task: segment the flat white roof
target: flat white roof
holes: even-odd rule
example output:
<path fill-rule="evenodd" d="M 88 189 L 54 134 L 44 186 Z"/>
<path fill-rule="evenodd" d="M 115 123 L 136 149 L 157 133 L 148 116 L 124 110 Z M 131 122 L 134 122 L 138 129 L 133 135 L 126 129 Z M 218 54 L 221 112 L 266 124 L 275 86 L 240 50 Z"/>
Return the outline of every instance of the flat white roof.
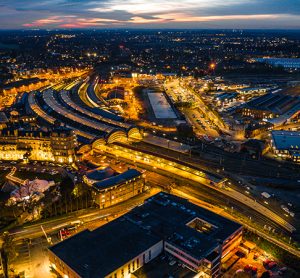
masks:
<path fill-rule="evenodd" d="M 169 103 L 166 98 L 164 94 L 165 93 L 160 92 L 158 93 L 148 92 L 148 96 L 152 107 L 156 118 L 159 119 L 176 119 L 177 117 L 174 111 Z"/>

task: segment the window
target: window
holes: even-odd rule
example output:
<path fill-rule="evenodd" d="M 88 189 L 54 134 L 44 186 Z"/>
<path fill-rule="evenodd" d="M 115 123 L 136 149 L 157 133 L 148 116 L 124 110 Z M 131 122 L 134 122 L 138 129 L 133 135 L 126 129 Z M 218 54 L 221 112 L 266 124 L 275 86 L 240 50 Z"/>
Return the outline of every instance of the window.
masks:
<path fill-rule="evenodd" d="M 135 261 L 133 261 L 132 264 L 132 269 L 134 272 L 135 268 Z"/>
<path fill-rule="evenodd" d="M 137 268 L 139 268 L 139 258 L 137 258 Z"/>
<path fill-rule="evenodd" d="M 143 265 L 145 262 L 145 254 L 143 254 Z"/>
<path fill-rule="evenodd" d="M 114 278 L 117 278 L 117 273 L 115 273 L 114 276 Z"/>
<path fill-rule="evenodd" d="M 130 274 L 130 264 L 128 264 L 128 274 Z"/>
<path fill-rule="evenodd" d="M 149 260 L 151 260 L 151 250 L 149 250 Z"/>

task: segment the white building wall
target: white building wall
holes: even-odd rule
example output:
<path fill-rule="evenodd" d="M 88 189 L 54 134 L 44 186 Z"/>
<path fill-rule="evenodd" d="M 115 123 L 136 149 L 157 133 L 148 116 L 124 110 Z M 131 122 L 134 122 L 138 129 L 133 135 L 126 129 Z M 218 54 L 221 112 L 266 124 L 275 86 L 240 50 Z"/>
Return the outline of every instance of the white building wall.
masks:
<path fill-rule="evenodd" d="M 161 240 L 150 248 L 146 250 L 137 256 L 133 258 L 122 266 L 117 269 L 113 272 L 106 276 L 104 277 L 107 278 L 129 278 L 133 272 L 140 268 L 145 264 L 149 262 L 155 258 L 162 253 L 163 249 L 163 241 Z"/>

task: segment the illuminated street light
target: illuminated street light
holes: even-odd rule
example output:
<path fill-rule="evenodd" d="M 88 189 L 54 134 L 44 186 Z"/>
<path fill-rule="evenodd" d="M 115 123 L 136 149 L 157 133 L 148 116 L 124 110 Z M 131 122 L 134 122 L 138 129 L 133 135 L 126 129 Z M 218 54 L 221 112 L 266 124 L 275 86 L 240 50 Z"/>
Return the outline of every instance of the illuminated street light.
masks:
<path fill-rule="evenodd" d="M 216 64 L 215 63 L 211 63 L 209 67 L 211 70 L 215 70 L 216 66 Z"/>

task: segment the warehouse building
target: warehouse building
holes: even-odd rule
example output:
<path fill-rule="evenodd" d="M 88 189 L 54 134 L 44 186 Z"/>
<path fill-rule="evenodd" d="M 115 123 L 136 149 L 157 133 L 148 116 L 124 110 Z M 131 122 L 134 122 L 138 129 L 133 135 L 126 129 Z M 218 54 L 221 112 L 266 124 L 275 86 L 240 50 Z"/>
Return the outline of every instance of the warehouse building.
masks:
<path fill-rule="evenodd" d="M 166 253 L 185 266 L 193 273 L 193 277 L 220 277 L 221 261 L 234 254 L 242 239 L 242 225 L 195 205 L 184 199 L 165 193 L 161 192 L 146 200 L 143 205 L 135 208 L 121 217 L 93 231 L 84 231 L 68 239 L 49 248 L 49 255 L 51 266 L 64 277 L 73 278 L 83 277 L 88 278 L 113 278 L 130 277 L 137 270 L 163 253 Z"/>
<path fill-rule="evenodd" d="M 300 162 L 300 132 L 294 131 L 275 130 L 271 132 L 271 142 L 270 140 L 271 149 L 275 155 L 279 156 L 280 157 L 292 160 L 296 162 Z"/>
<path fill-rule="evenodd" d="M 265 63 L 269 64 L 273 66 L 278 67 L 280 66 L 286 69 L 300 69 L 300 59 L 298 58 L 257 58 L 253 60 L 255 60 L 258 62 Z"/>
<path fill-rule="evenodd" d="M 284 123 L 286 121 L 297 116 L 300 111 L 300 98 L 292 96 L 279 94 L 267 93 L 267 94 L 249 101 L 241 110 L 243 116 L 246 116 L 258 119 L 271 119 L 270 122 L 276 124 Z"/>

